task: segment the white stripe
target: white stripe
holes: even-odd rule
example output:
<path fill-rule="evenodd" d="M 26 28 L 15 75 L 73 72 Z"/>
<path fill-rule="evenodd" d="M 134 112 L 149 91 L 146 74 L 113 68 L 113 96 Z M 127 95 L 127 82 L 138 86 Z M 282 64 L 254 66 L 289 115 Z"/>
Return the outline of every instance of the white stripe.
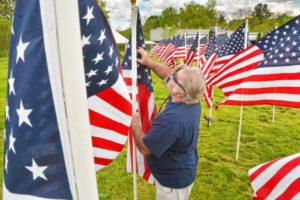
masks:
<path fill-rule="evenodd" d="M 253 71 L 253 75 L 260 75 L 277 74 L 283 74 L 281 73 L 290 74 L 299 73 L 300 71 L 300 65 L 296 65 L 292 66 L 286 66 L 270 67 L 264 67 L 255 69 L 255 71 Z"/>
<path fill-rule="evenodd" d="M 127 87 L 122 76 L 121 75 L 120 73 L 118 79 L 115 83 L 111 88 L 117 93 L 125 99 L 130 103 L 131 101 L 127 88 Z"/>
<path fill-rule="evenodd" d="M 255 62 L 258 62 L 262 60 L 264 55 L 260 54 L 256 56 L 246 60 L 245 61 L 238 64 L 233 67 L 230 68 L 222 73 L 223 74 L 219 76 L 212 82 L 215 82 L 219 80 L 223 77 L 232 72 L 243 68 Z M 249 76 L 251 71 L 254 70 L 253 68 L 252 70 L 250 70 L 243 72 L 237 74 L 224 79 L 216 84 L 217 85 L 219 86 L 220 85 L 236 80 L 236 79 Z M 227 66 L 226 64 L 225 68 Z"/>
<path fill-rule="evenodd" d="M 283 159 L 277 161 L 271 165 L 263 172 L 251 183 L 253 187 L 255 194 L 268 180 L 273 177 L 275 173 L 279 170 L 288 162 L 299 156 L 300 156 L 300 153 L 297 154 L 283 158 Z"/>
<path fill-rule="evenodd" d="M 154 111 L 155 105 L 154 97 L 154 93 L 152 92 L 148 102 L 148 119 L 151 119 L 151 117 Z"/>
<path fill-rule="evenodd" d="M 227 101 L 230 100 L 245 101 L 245 102 L 249 101 L 266 100 L 276 100 L 285 101 L 296 102 L 300 102 L 300 95 L 292 94 L 273 93 L 268 93 L 266 94 L 259 94 L 255 95 L 245 94 L 233 94 L 228 97 Z"/>
<path fill-rule="evenodd" d="M 249 176 L 253 176 L 251 175 L 255 172 L 261 167 L 267 163 L 269 163 L 267 162 L 265 163 L 263 163 L 255 167 L 254 167 L 248 171 Z"/>
<path fill-rule="evenodd" d="M 59 199 L 55 199 L 43 198 L 29 195 L 21 194 L 23 195 L 11 193 L 6 187 L 5 183 L 3 181 L 3 198 L 6 200 L 61 200 Z"/>
<path fill-rule="evenodd" d="M 94 157 L 99 158 L 111 159 L 112 160 L 118 156 L 120 152 L 118 152 L 110 150 L 103 149 L 95 147 L 93 149 Z"/>
<path fill-rule="evenodd" d="M 131 70 L 126 69 L 122 69 L 122 74 L 124 78 L 132 78 L 132 70 L 130 69 Z"/>
<path fill-rule="evenodd" d="M 272 81 L 268 81 L 260 82 L 261 81 L 253 82 L 244 82 L 239 85 L 238 85 L 239 90 L 241 88 L 265 88 L 282 87 L 300 87 L 300 80 L 276 80 Z M 233 91 L 237 86 L 237 85 L 234 86 L 222 88 L 223 93 L 224 92 Z"/>
<path fill-rule="evenodd" d="M 95 171 L 98 171 L 106 167 L 106 166 L 98 164 L 95 164 Z"/>
<path fill-rule="evenodd" d="M 92 126 L 91 124 L 91 132 L 92 136 L 99 138 L 101 138 L 112 141 L 116 143 L 122 144 L 126 144 L 125 143 L 127 139 L 127 136 L 120 134 L 119 133 L 112 130 L 100 128 L 101 127 Z"/>
<path fill-rule="evenodd" d="M 131 116 L 129 116 L 125 114 L 119 110 L 112 106 L 108 103 L 104 101 L 95 95 L 88 98 L 88 106 L 91 110 L 101 114 L 119 123 L 121 123 L 127 126 L 131 123 Z"/>
<path fill-rule="evenodd" d="M 144 160 L 145 162 L 144 158 L 143 153 L 142 155 L 138 149 L 136 151 L 137 163 L 137 167 L 138 173 L 142 178 L 143 176 L 145 171 Z"/>
<path fill-rule="evenodd" d="M 272 191 L 266 199 L 267 200 L 271 200 L 275 199 L 285 191 L 295 180 L 299 178 L 300 172 L 300 167 L 299 165 L 296 167 L 280 180 L 280 181 Z"/>
<path fill-rule="evenodd" d="M 153 184 L 155 183 L 155 179 L 151 173 L 148 180 L 148 183 Z"/>
<path fill-rule="evenodd" d="M 291 199 L 293 200 L 300 200 L 300 192 Z"/>

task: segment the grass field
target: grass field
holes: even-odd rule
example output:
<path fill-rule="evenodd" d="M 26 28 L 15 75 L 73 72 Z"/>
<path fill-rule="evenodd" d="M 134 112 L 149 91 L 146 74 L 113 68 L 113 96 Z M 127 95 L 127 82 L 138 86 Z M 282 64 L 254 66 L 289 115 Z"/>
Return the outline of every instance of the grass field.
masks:
<path fill-rule="evenodd" d="M 240 107 L 225 106 L 212 113 L 215 120 L 211 127 L 207 127 L 207 123 L 203 118 L 204 115 L 208 115 L 209 111 L 203 103 L 200 130 L 200 136 L 198 145 L 199 157 L 199 162 L 196 181 L 190 199 L 195 200 L 243 200 L 252 199 L 252 192 L 247 173 L 249 169 L 261 163 L 280 157 L 289 155 L 300 152 L 300 110 L 282 107 L 276 107 L 276 114 L 275 123 L 272 125 L 272 106 L 266 106 L 245 107 L 244 111 L 239 161 L 235 160 L 236 143 L 237 137 Z M 112 199 L 116 200 L 129 199 L 133 199 L 132 175 L 126 172 L 126 149 L 124 149 L 116 160 L 108 167 L 97 173 L 98 188 L 100 195 L 100 199 Z M 3 144 L 4 113 L 5 100 L 7 77 L 7 58 L 0 58 L 0 142 Z M 155 188 L 138 177 L 138 199 L 146 200 L 155 199 Z M 167 94 L 163 84 L 157 77 L 154 77 L 154 87 L 157 106 L 158 108 Z M 3 145 L 1 145 L 0 146 L 1 153 L 0 158 L 0 180 L 3 176 Z M 222 100 L 221 92 L 215 89 L 215 103 Z M 0 185 L 2 189 L 2 180 L 1 180 Z M 2 190 L 0 194 L 2 197 Z"/>

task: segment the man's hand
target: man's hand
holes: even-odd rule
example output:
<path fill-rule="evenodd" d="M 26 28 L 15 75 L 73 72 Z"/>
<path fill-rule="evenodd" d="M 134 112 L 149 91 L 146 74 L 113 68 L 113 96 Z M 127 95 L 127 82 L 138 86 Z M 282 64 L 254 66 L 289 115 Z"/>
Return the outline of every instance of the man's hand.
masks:
<path fill-rule="evenodd" d="M 138 128 L 139 126 L 139 114 L 137 113 L 133 113 L 132 118 L 131 124 L 131 128 L 134 130 Z M 136 131 L 133 131 L 133 135 L 135 132 Z"/>
<path fill-rule="evenodd" d="M 152 60 L 147 54 L 147 53 L 143 48 L 139 47 L 137 50 L 137 53 L 142 57 L 138 58 L 137 59 L 137 60 L 140 64 L 148 66 L 150 68 L 151 68 L 151 64 Z"/>

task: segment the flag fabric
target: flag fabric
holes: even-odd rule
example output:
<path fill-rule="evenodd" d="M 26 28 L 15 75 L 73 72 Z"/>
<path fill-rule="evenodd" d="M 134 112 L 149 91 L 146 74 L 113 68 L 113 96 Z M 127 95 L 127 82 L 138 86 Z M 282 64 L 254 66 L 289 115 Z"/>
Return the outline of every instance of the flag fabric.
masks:
<path fill-rule="evenodd" d="M 268 162 L 255 167 L 249 170 L 249 175 L 250 181 L 254 191 L 253 200 L 277 199 L 276 200 L 300 199 L 300 155 L 299 153 L 287 157 L 271 161 Z"/>
<path fill-rule="evenodd" d="M 165 39 L 162 40 L 158 43 L 151 49 L 150 54 L 154 56 L 154 54 L 155 56 L 157 52 L 161 47 L 164 40 Z"/>
<path fill-rule="evenodd" d="M 203 57 L 207 59 L 203 66 L 201 67 L 200 68 L 206 80 L 209 75 L 211 70 L 214 65 L 215 61 L 217 58 L 216 50 L 217 48 L 217 39 L 215 35 L 215 32 L 212 32 L 212 35 L 210 40 L 205 50 Z M 206 103 L 209 108 L 212 106 L 212 91 L 213 87 L 207 84 L 206 85 L 206 89 L 203 97 Z"/>
<path fill-rule="evenodd" d="M 300 108 L 300 26 L 300 15 L 287 23 L 269 33 L 256 43 L 256 45 L 263 53 L 264 57 L 262 62 L 256 65 L 257 67 L 248 74 L 247 78 L 245 78 L 241 84 L 237 86 L 230 96 L 221 104 L 232 105 L 255 105 L 264 104 L 275 105 Z M 231 90 L 231 87 L 224 87 L 223 90 L 227 92 Z"/>
<path fill-rule="evenodd" d="M 120 73 L 120 62 L 117 47 L 111 30 L 109 25 L 96 1 L 90 0 L 79 0 L 80 21 L 82 40 L 82 47 L 85 71 L 86 75 L 86 82 L 91 131 L 95 166 L 96 170 L 101 169 L 108 165 L 118 156 L 127 140 L 127 135 L 130 127 L 132 111 L 132 106 L 129 94 L 125 83 Z"/>
<path fill-rule="evenodd" d="M 199 62 L 199 61 L 203 55 L 208 44 L 208 38 L 209 37 L 205 36 L 201 38 L 199 42 L 199 46 L 198 46 L 195 54 L 194 57 L 193 61 L 195 62 Z"/>
<path fill-rule="evenodd" d="M 195 38 L 190 49 L 189 50 L 187 54 L 187 56 L 184 61 L 185 64 L 190 65 L 192 64 L 194 57 L 197 51 L 198 43 L 198 41 L 199 33 L 198 33 Z"/>
<path fill-rule="evenodd" d="M 180 58 L 185 58 L 186 53 L 185 38 L 184 36 L 179 40 L 178 45 L 173 55 L 174 60 L 175 59 Z"/>
<path fill-rule="evenodd" d="M 245 23 L 243 23 L 238 29 L 231 34 L 230 38 L 226 40 L 226 39 L 225 35 L 224 37 L 220 36 L 218 44 L 218 50 L 217 55 L 218 53 L 218 59 L 217 59 L 211 72 L 211 73 L 215 73 L 224 66 L 225 63 L 237 53 L 244 49 L 245 48 L 244 44 L 245 38 Z M 221 37 L 222 39 L 223 37 L 223 43 L 222 41 Z"/>
<path fill-rule="evenodd" d="M 175 35 L 171 40 L 171 41 L 167 46 L 164 51 L 159 57 L 159 61 L 166 61 L 167 57 L 171 54 L 173 54 L 173 53 L 176 49 L 176 43 L 179 38 L 177 38 L 181 36 L 179 35 L 175 37 Z"/>
<path fill-rule="evenodd" d="M 216 36 L 217 44 L 218 48 L 221 48 L 219 47 L 224 46 L 229 39 L 228 34 L 226 31 L 225 33 L 219 34 Z"/>
<path fill-rule="evenodd" d="M 139 111 L 142 129 L 144 134 L 147 134 L 153 121 L 156 114 L 156 108 L 153 89 L 151 74 L 150 70 L 145 66 L 138 63 L 137 66 L 137 88 L 138 86 L 137 102 L 132 102 L 137 104 L 136 108 L 137 107 Z M 122 65 L 123 72 L 125 81 L 130 92 L 132 95 L 132 58 L 131 51 L 132 53 L 131 41 L 131 37 L 128 44 L 126 48 L 126 53 L 123 60 Z M 154 178 L 151 173 L 146 161 L 145 157 L 137 150 L 136 161 L 137 159 L 137 173 L 147 181 L 153 184 L 154 182 Z M 127 172 L 133 172 L 133 145 L 132 147 L 133 137 L 130 131 L 129 138 L 128 146 L 127 163 Z M 145 48 L 144 36 L 143 35 L 139 12 L 138 11 L 137 26 L 137 47 L 132 48 L 136 48 L 140 47 Z"/>
<path fill-rule="evenodd" d="M 155 55 L 158 57 L 160 57 L 160 56 L 164 51 L 168 45 L 171 41 L 171 39 L 167 39 L 165 40 L 164 40 L 160 48 Z"/>
<path fill-rule="evenodd" d="M 182 37 L 179 35 L 178 35 L 175 42 L 174 47 L 171 49 L 166 57 L 165 62 L 170 63 L 174 58 L 175 60 L 174 55 L 178 48 L 183 47 L 184 45 L 184 37 Z"/>
<path fill-rule="evenodd" d="M 254 45 L 247 48 L 247 49 L 240 51 L 232 56 L 231 57 L 215 74 L 212 70 L 211 73 L 207 80 L 207 84 L 212 86 L 216 85 L 221 89 L 225 96 L 229 96 L 232 91 L 243 81 L 243 79 L 249 76 L 249 72 L 257 66 L 263 59 L 263 53 L 260 48 Z M 219 60 L 217 59 L 215 63 Z"/>
<path fill-rule="evenodd" d="M 59 128 L 59 123 L 56 112 L 53 94 L 53 88 L 51 88 L 48 68 L 52 66 L 49 59 L 46 55 L 45 48 L 45 39 L 44 34 L 48 34 L 43 28 L 45 24 L 42 24 L 42 15 L 50 13 L 41 13 L 40 6 L 41 1 L 35 0 L 28 1 L 24 0 L 18 0 L 15 5 L 14 20 L 12 27 L 12 32 L 10 46 L 8 74 L 8 81 L 4 135 L 5 146 L 4 151 L 4 164 L 3 199 L 8 200 L 15 199 L 72 199 L 66 161 L 64 157 L 61 136 L 63 133 Z"/>

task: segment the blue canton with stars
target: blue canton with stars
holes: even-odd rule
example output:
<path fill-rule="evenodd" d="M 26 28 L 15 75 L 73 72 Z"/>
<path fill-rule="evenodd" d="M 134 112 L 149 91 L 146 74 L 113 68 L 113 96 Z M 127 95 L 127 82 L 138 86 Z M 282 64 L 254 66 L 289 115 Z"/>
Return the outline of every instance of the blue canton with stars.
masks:
<path fill-rule="evenodd" d="M 153 92 L 153 87 L 152 83 L 151 72 L 147 67 L 147 66 L 137 63 L 137 71 L 138 75 L 137 76 L 138 80 L 138 84 L 146 84 L 147 91 L 152 92 Z M 126 51 L 123 62 L 122 63 L 122 69 L 127 70 L 131 70 L 132 68 L 131 46 L 131 36 L 126 47 Z M 144 38 L 142 30 L 142 24 L 141 26 L 140 15 L 138 11 L 137 22 L 137 47 L 135 48 L 141 47 L 145 49 L 145 45 Z"/>
<path fill-rule="evenodd" d="M 50 83 L 44 46 L 44 41 L 39 1 L 37 0 L 17 0 L 15 6 L 14 20 L 12 28 L 8 74 L 8 81 L 5 126 L 4 173 L 4 185 L 10 193 L 21 195 L 28 195 L 45 198 L 68 199 L 72 199 L 63 154 L 58 126 Z"/>
<path fill-rule="evenodd" d="M 244 23 L 233 33 L 230 35 L 230 39 L 225 43 L 222 44 L 218 51 L 218 56 L 221 57 L 229 55 L 235 54 L 244 49 L 245 29 L 245 23 Z"/>
<path fill-rule="evenodd" d="M 205 48 L 205 52 L 204 55 L 206 59 L 209 59 L 215 52 L 217 48 L 217 40 L 215 34 L 215 32 L 212 32 L 212 35 L 208 45 L 206 49 Z"/>
<path fill-rule="evenodd" d="M 262 67 L 271 66 L 269 67 L 283 66 L 300 65 L 300 15 L 282 26 L 272 31 L 255 44 L 257 46 L 263 51 L 264 55 L 264 59 L 258 67 Z"/>
<path fill-rule="evenodd" d="M 185 40 L 183 36 L 182 38 L 179 34 L 179 37 L 175 44 L 176 48 L 181 47 L 183 47 L 185 44 Z"/>
<path fill-rule="evenodd" d="M 220 48 L 225 45 L 228 40 L 229 40 L 228 33 L 226 32 L 227 33 L 218 34 L 216 38 L 217 42 L 218 49 L 219 48 Z"/>
<path fill-rule="evenodd" d="M 80 20 L 82 39 L 82 47 L 83 51 L 86 80 L 87 91 L 88 97 L 95 95 L 104 90 L 111 87 L 117 80 L 119 75 L 120 65 L 119 56 L 117 48 L 112 32 L 108 23 L 96 1 L 92 0 L 78 0 L 79 6 L 80 16 Z"/>

